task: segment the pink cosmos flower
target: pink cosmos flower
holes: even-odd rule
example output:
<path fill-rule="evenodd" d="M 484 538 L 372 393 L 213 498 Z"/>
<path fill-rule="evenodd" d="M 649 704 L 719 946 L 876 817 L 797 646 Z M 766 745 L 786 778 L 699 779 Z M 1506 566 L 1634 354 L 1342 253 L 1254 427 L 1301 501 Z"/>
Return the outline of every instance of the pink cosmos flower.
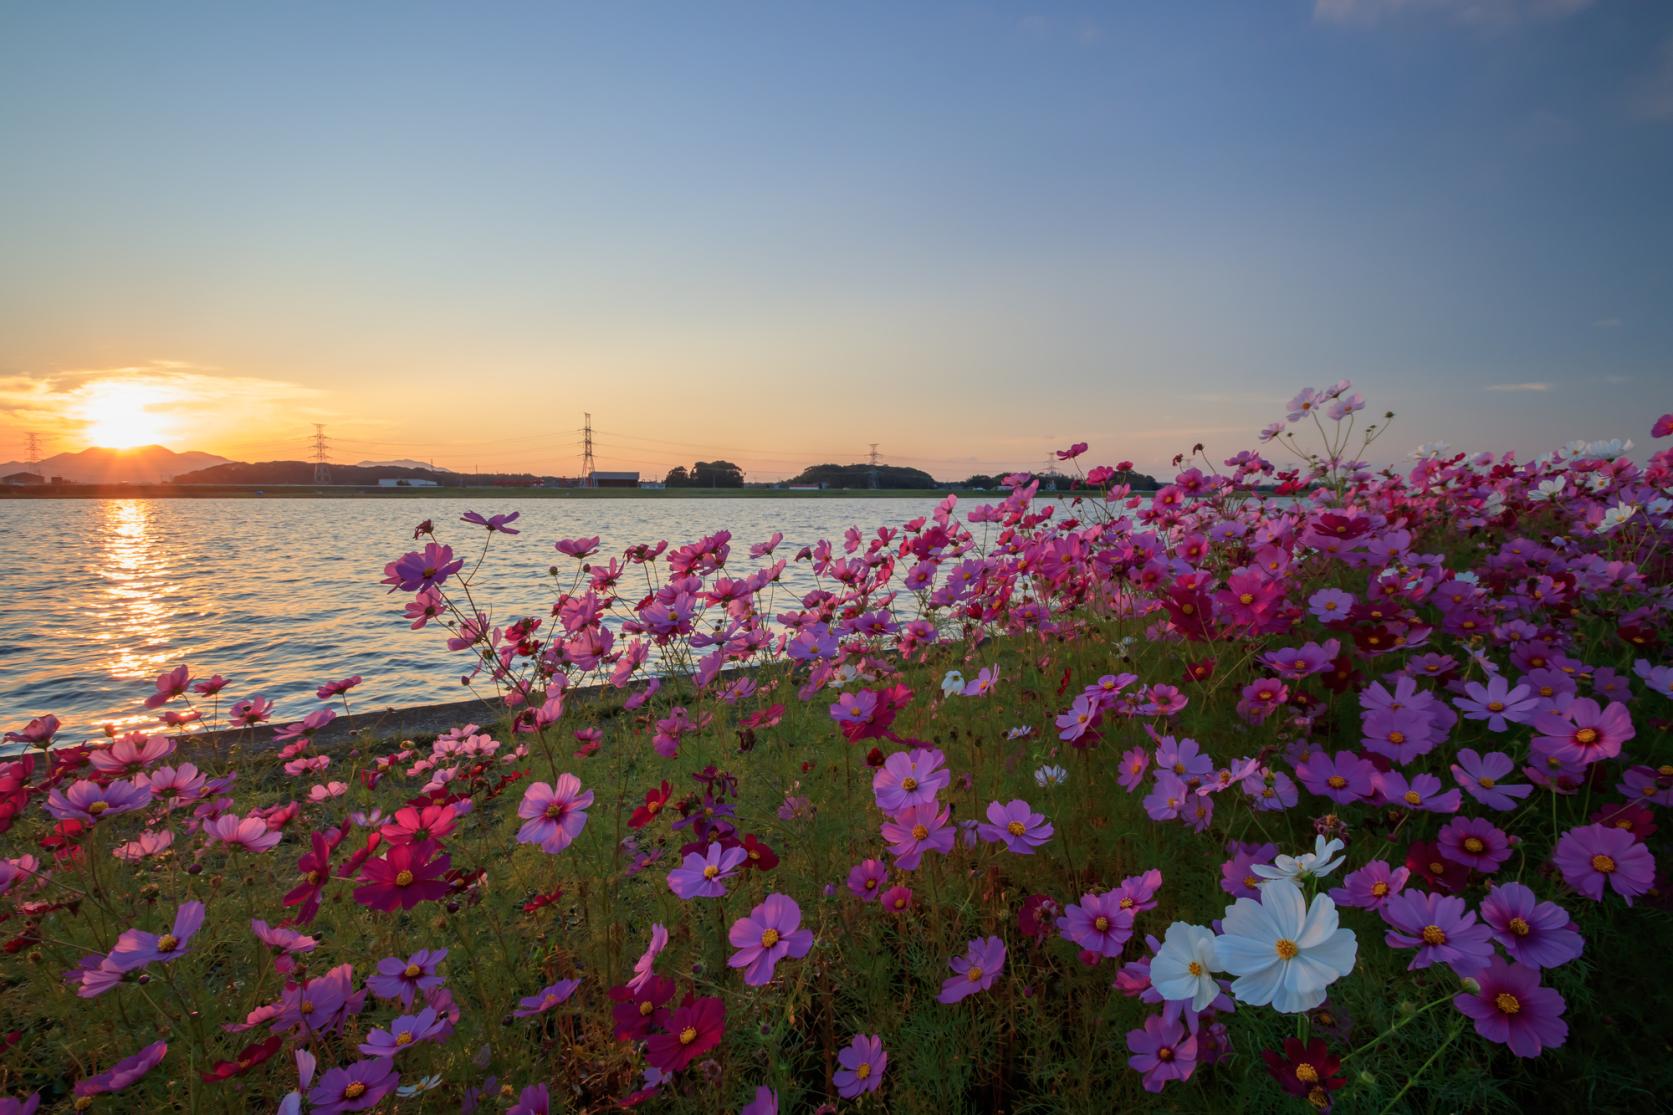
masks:
<path fill-rule="evenodd" d="M 176 749 L 172 738 L 160 735 L 149 736 L 136 732 L 118 739 L 108 747 L 94 750 L 89 757 L 90 765 L 103 774 L 136 776 L 145 768 L 165 758 Z"/>
<path fill-rule="evenodd" d="M 1580 956 L 1584 947 L 1583 939 L 1562 907 L 1553 902 L 1539 902 L 1533 891 L 1522 883 L 1503 883 L 1491 890 L 1481 903 L 1481 919 L 1492 928 L 1496 939 L 1513 960 L 1536 969 L 1557 967 Z"/>
<path fill-rule="evenodd" d="M 1462 992 L 1452 999 L 1456 1009 L 1472 1020 L 1478 1033 L 1489 1040 L 1507 1045 L 1515 1055 L 1526 1058 L 1536 1056 L 1545 1048 L 1560 1047 L 1566 1040 L 1568 1029 L 1562 1017 L 1566 1004 L 1559 992 L 1539 986 L 1539 969 L 1504 962 L 1495 956 L 1488 967 L 1474 975 L 1480 990 Z"/>
<path fill-rule="evenodd" d="M 975 992 L 988 990 L 1004 966 L 1006 955 L 1004 942 L 995 936 L 970 940 L 965 955 L 953 958 L 948 964 L 955 974 L 943 982 L 937 1000 L 944 1004 L 957 1003 Z"/>
<path fill-rule="evenodd" d="M 167 1043 L 159 1041 L 120 1061 L 106 1072 L 78 1081 L 74 1086 L 74 1095 L 80 1099 L 123 1090 L 142 1078 L 161 1062 L 167 1051 Z"/>
<path fill-rule="evenodd" d="M 521 999 L 518 1006 L 511 1014 L 516 1018 L 527 1018 L 548 1012 L 569 999 L 582 982 L 578 979 L 559 980 L 535 994 Z"/>
<path fill-rule="evenodd" d="M 866 859 L 851 869 L 847 881 L 850 891 L 863 901 L 875 901 L 881 893 L 888 874 L 886 865 L 875 859 Z"/>
<path fill-rule="evenodd" d="M 1501 676 L 1494 675 L 1484 684 L 1476 682 L 1465 682 L 1466 698 L 1456 698 L 1453 703 L 1471 720 L 1487 720 L 1490 731 L 1505 732 L 1512 723 L 1519 724 L 1528 723 L 1542 702 L 1529 685 L 1520 684 L 1513 687 Z"/>
<path fill-rule="evenodd" d="M 210 839 L 257 854 L 269 851 L 279 843 L 283 835 L 281 831 L 269 828 L 265 820 L 253 815 L 241 819 L 237 814 L 228 813 L 204 822 L 202 832 Z"/>
<path fill-rule="evenodd" d="M 1035 849 L 1048 841 L 1054 833 L 1054 828 L 1044 815 L 1033 811 L 1025 800 L 1017 799 L 1005 804 L 991 802 L 987 810 L 988 821 L 978 825 L 977 831 L 982 840 L 991 843 L 1004 843 L 1009 851 L 1022 855 L 1031 855 Z"/>
<path fill-rule="evenodd" d="M 1418 970 L 1438 962 L 1447 963 L 1459 976 L 1466 976 L 1486 966 L 1493 956 L 1491 928 L 1479 923 L 1462 898 L 1419 891 L 1406 891 L 1391 897 L 1381 905 L 1380 914 L 1391 927 L 1385 935 L 1385 942 L 1392 948 L 1417 948 L 1417 953 L 1408 966 L 1409 970 Z"/>
<path fill-rule="evenodd" d="M 566 772 L 557 777 L 555 785 L 537 782 L 527 788 L 518 809 L 518 815 L 526 820 L 517 834 L 517 842 L 537 844 L 547 853 L 555 854 L 567 847 L 577 838 L 587 822 L 586 808 L 595 800 L 593 790 L 582 791 L 579 779 Z"/>
<path fill-rule="evenodd" d="M 879 808 L 892 815 L 910 806 L 932 804 L 940 791 L 950 785 L 951 773 L 943 767 L 945 760 L 943 753 L 937 749 L 916 748 L 908 752 L 897 752 L 887 756 L 873 778 L 874 795 Z"/>
<path fill-rule="evenodd" d="M 1196 1067 L 1198 1052 L 1198 1038 L 1188 1033 L 1178 1020 L 1169 1021 L 1162 1015 L 1151 1015 L 1145 1019 L 1143 1028 L 1127 1031 L 1127 1044 L 1133 1054 L 1128 1061 L 1129 1066 L 1141 1073 L 1144 1090 L 1154 1093 L 1159 1092 L 1170 1082 L 1188 1080 Z"/>
<path fill-rule="evenodd" d="M 65 791 L 55 786 L 49 792 L 45 808 L 58 821 L 74 820 L 92 824 L 104 818 L 145 807 L 152 800 L 149 792 L 127 780 L 116 780 L 102 786 L 92 781 L 80 780 L 73 783 Z"/>
<path fill-rule="evenodd" d="M 161 674 L 155 679 L 155 692 L 144 700 L 144 707 L 148 709 L 156 709 L 185 692 L 189 681 L 189 674 L 187 665 L 182 665 Z"/>
<path fill-rule="evenodd" d="M 421 949 L 404 960 L 399 957 L 388 957 L 379 961 L 373 974 L 367 979 L 366 986 L 376 997 L 387 1001 L 399 1000 L 403 1005 L 411 1005 L 416 994 L 428 992 L 443 985 L 444 980 L 438 971 L 439 964 L 447 957 L 448 950 L 444 948 L 435 950 Z"/>
<path fill-rule="evenodd" d="M 112 851 L 114 857 L 127 862 L 135 862 L 158 855 L 170 848 L 174 841 L 174 833 L 170 830 L 157 831 L 145 830 L 135 840 L 119 846 Z"/>
<path fill-rule="evenodd" d="M 1121 892 L 1112 891 L 1103 894 L 1087 893 L 1075 904 L 1069 905 L 1056 923 L 1064 938 L 1099 957 L 1112 958 L 1119 957 L 1125 944 L 1132 934 L 1136 912 L 1131 908 L 1123 908 Z"/>
<path fill-rule="evenodd" d="M 1410 876 L 1410 871 L 1407 867 L 1391 868 L 1387 861 L 1374 860 L 1343 877 L 1343 885 L 1329 890 L 1329 896 L 1340 906 L 1379 910 L 1389 899 L 1401 892 Z"/>
<path fill-rule="evenodd" d="M 112 966 L 123 972 L 132 971 L 155 962 L 169 963 L 184 955 L 191 939 L 204 923 L 205 908 L 202 902 L 190 901 L 180 905 L 171 931 L 158 935 L 135 929 L 126 930 L 119 936 L 108 957 Z"/>
<path fill-rule="evenodd" d="M 738 919 L 730 928 L 729 939 L 736 951 L 728 960 L 729 967 L 744 968 L 744 984 L 751 986 L 763 986 L 771 980 L 777 962 L 787 957 L 800 959 L 810 951 L 814 939 L 811 931 L 800 927 L 800 909 L 793 899 L 778 894 L 769 894 L 763 902 L 752 910 L 749 916 Z"/>
<path fill-rule="evenodd" d="M 651 928 L 651 938 L 646 950 L 634 964 L 634 976 L 628 980 L 626 985 L 630 991 L 637 993 L 642 990 L 645 984 L 653 978 L 655 960 L 668 943 L 669 937 L 667 929 L 659 923 L 654 923 Z"/>
<path fill-rule="evenodd" d="M 229 709 L 227 715 L 229 725 L 241 727 L 252 727 L 268 720 L 271 716 L 274 706 L 273 702 L 258 694 L 234 703 Z"/>
<path fill-rule="evenodd" d="M 1442 855 L 1456 863 L 1487 874 L 1494 873 L 1511 855 L 1511 840 L 1506 834 L 1484 818 L 1453 817 L 1439 832 L 1437 841 Z"/>
<path fill-rule="evenodd" d="M 1141 784 L 1149 765 L 1150 757 L 1149 751 L 1142 747 L 1133 747 L 1123 754 L 1121 762 L 1121 772 L 1118 783 L 1129 792 L 1136 791 Z"/>
<path fill-rule="evenodd" d="M 913 893 L 910 888 L 903 885 L 895 885 L 886 890 L 880 900 L 881 907 L 891 914 L 901 914 L 911 908 Z"/>
<path fill-rule="evenodd" d="M 1606 885 L 1622 896 L 1628 906 L 1632 906 L 1634 897 L 1647 893 L 1654 883 L 1656 867 L 1653 855 L 1628 832 L 1612 826 L 1590 824 L 1568 830 L 1558 841 L 1552 859 L 1568 884 L 1593 901 L 1601 901 Z"/>
<path fill-rule="evenodd" d="M 838 1068 L 833 1074 L 832 1082 L 841 1098 L 852 1099 L 864 1093 L 877 1091 L 889 1059 L 879 1036 L 856 1034 L 848 1045 L 837 1053 Z"/>
<path fill-rule="evenodd" d="M 741 846 L 727 848 L 717 842 L 711 842 L 704 853 L 691 852 L 685 855 L 680 867 L 672 869 L 667 876 L 668 887 L 682 900 L 723 897 L 726 893 L 725 883 L 747 859 L 748 852 Z"/>
<path fill-rule="evenodd" d="M 952 851 L 956 833 L 950 823 L 950 812 L 946 806 L 932 803 L 905 808 L 881 825 L 881 834 L 895 860 L 895 866 L 902 871 L 916 870 L 925 851 L 934 851 L 944 855 Z"/>
<path fill-rule="evenodd" d="M 1534 753 L 1565 763 L 1591 763 L 1619 755 L 1624 744 L 1635 736 L 1635 730 L 1625 705 L 1620 702 L 1611 702 L 1605 709 L 1589 697 L 1571 700 L 1563 712 L 1550 711 L 1537 714 L 1531 722 L 1536 734 L 1531 743 Z"/>
<path fill-rule="evenodd" d="M 507 1110 L 506 1115 L 550 1115 L 550 1095 L 547 1085 L 542 1083 L 525 1087 L 518 1095 L 517 1101 Z"/>
<path fill-rule="evenodd" d="M 1138 875 L 1125 878 L 1112 893 L 1117 897 L 1120 909 L 1129 911 L 1135 914 L 1156 908 L 1155 896 L 1163 883 L 1162 871 L 1152 868 Z"/>

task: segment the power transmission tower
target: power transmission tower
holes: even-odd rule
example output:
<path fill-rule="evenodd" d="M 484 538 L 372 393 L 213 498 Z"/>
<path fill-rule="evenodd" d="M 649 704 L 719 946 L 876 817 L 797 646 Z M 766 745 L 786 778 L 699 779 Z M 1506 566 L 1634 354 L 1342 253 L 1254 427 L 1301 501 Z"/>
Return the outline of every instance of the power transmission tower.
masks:
<path fill-rule="evenodd" d="M 584 415 L 583 442 L 583 450 L 581 472 L 581 485 L 585 487 L 593 487 L 592 475 L 596 470 L 593 447 L 593 433 L 590 412 Z"/>
<path fill-rule="evenodd" d="M 880 459 L 879 448 L 879 443 L 870 443 L 868 482 L 868 489 L 877 490 L 880 485 L 879 463 Z"/>
<path fill-rule="evenodd" d="M 330 483 L 330 473 L 327 450 L 328 444 L 323 424 L 315 423 L 314 427 L 316 432 L 313 439 L 314 461 L 314 474 L 313 478 L 315 483 Z"/>
<path fill-rule="evenodd" d="M 41 475 L 40 460 L 41 455 L 40 448 L 40 434 L 33 432 L 26 433 L 27 445 L 26 459 L 28 467 L 28 471 L 38 476 Z"/>

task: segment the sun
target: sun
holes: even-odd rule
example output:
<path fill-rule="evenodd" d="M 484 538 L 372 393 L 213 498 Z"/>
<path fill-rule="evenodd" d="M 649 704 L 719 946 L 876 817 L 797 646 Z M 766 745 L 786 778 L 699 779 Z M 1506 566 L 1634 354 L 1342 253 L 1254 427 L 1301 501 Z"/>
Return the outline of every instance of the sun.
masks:
<path fill-rule="evenodd" d="M 142 382 L 105 380 L 87 384 L 76 412 L 85 427 L 85 434 L 90 444 L 104 448 L 125 449 L 158 443 L 164 440 L 172 429 L 168 416 L 157 409 L 176 400 L 167 388 Z"/>

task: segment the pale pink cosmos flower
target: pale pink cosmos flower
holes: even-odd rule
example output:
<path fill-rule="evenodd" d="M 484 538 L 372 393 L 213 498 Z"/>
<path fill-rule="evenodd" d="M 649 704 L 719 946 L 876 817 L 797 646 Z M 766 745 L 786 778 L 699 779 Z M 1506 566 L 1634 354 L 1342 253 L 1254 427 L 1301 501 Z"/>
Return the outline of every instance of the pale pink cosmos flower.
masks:
<path fill-rule="evenodd" d="M 203 831 L 206 836 L 221 843 L 241 848 L 252 853 L 263 853 L 269 851 L 282 840 L 282 832 L 272 829 L 260 818 L 252 815 L 241 819 L 235 814 L 230 813 L 205 821 Z"/>

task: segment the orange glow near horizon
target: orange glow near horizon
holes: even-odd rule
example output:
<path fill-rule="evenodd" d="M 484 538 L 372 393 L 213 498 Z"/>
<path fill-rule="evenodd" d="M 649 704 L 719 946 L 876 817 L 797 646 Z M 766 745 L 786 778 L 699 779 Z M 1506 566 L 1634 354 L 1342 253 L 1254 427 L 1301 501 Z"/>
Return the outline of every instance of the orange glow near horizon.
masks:
<path fill-rule="evenodd" d="M 78 418 L 85 423 L 85 436 L 90 445 L 119 450 L 161 443 L 174 432 L 174 426 L 167 416 L 155 409 L 176 400 L 165 388 L 145 383 L 108 380 L 88 384 L 76 409 Z"/>

